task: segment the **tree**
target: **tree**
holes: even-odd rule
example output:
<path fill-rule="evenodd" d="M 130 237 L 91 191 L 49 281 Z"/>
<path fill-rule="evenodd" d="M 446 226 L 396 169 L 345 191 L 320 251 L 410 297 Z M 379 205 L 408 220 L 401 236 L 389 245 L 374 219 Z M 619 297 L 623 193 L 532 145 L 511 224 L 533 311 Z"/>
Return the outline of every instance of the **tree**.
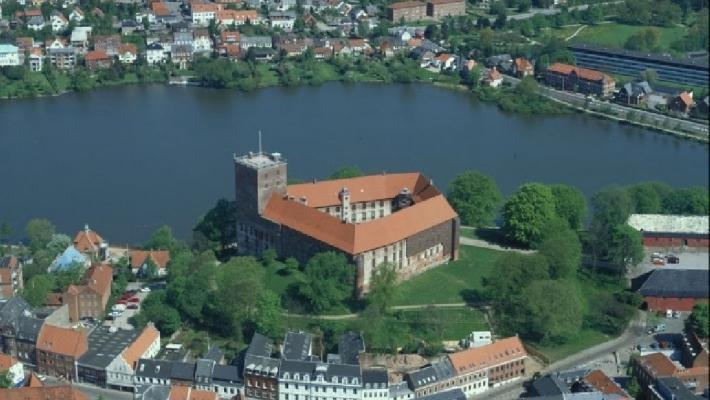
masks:
<path fill-rule="evenodd" d="M 590 231 L 591 235 L 591 243 L 594 248 L 592 253 L 603 258 L 608 259 L 612 233 L 613 229 L 618 225 L 625 224 L 632 211 L 632 202 L 631 198 L 626 190 L 622 188 L 614 186 L 605 189 L 595 194 L 592 198 L 592 206 L 593 214 Z"/>
<path fill-rule="evenodd" d="M 55 227 L 48 219 L 32 219 L 27 224 L 25 228 L 25 232 L 29 247 L 33 252 L 45 247 L 47 243 L 51 240 L 52 236 L 55 232 Z"/>
<path fill-rule="evenodd" d="M 55 282 L 52 276 L 48 274 L 41 274 L 34 276 L 27 281 L 24 287 L 22 295 L 25 300 L 33 307 L 39 307 L 44 305 L 49 294 L 55 286 Z"/>
<path fill-rule="evenodd" d="M 571 229 L 576 230 L 580 229 L 587 213 L 587 207 L 586 200 L 582 192 L 577 188 L 567 185 L 557 184 L 559 185 L 551 185 L 550 188 L 555 200 L 555 213 L 566 221 Z"/>
<path fill-rule="evenodd" d="M 356 166 L 343 166 L 332 173 L 327 179 L 342 179 L 358 177 L 365 175 L 360 168 Z"/>
<path fill-rule="evenodd" d="M 708 304 L 696 304 L 693 308 L 691 313 L 686 322 L 686 326 L 700 337 L 703 338 L 708 338 L 710 335 L 710 321 L 709 308 Z"/>
<path fill-rule="evenodd" d="M 63 292 L 68 286 L 73 285 L 79 284 L 84 273 L 84 266 L 80 263 L 75 262 L 70 265 L 66 268 L 57 272 L 53 273 L 55 281 L 55 288 Z"/>
<path fill-rule="evenodd" d="M 0 222 L 0 244 L 5 244 L 12 234 L 12 228 L 8 223 L 3 221 L 4 222 Z"/>
<path fill-rule="evenodd" d="M 314 312 L 321 312 L 349 298 L 353 292 L 355 273 L 355 268 L 347 262 L 347 260 L 343 254 L 330 251 L 316 254 L 307 263 L 304 270 L 305 280 L 300 287 L 300 292 L 308 302 Z"/>
<path fill-rule="evenodd" d="M 391 306 L 394 299 L 397 276 L 395 266 L 389 263 L 382 263 L 375 269 L 370 282 L 370 290 L 368 294 L 368 302 L 369 306 L 376 308 L 380 314 L 385 314 Z"/>
<path fill-rule="evenodd" d="M 574 278 L 581 261 L 581 252 L 582 254 L 581 244 L 576 233 L 568 229 L 554 233 L 549 236 L 540 244 L 539 249 L 540 253 L 545 256 L 549 265 L 549 274 L 552 279 L 561 279 Z"/>
<path fill-rule="evenodd" d="M 9 369 L 4 371 L 0 371 L 0 388 L 11 388 L 13 385 L 13 379 L 12 374 Z"/>
<path fill-rule="evenodd" d="M 283 335 L 284 329 L 284 321 L 279 296 L 269 290 L 264 290 L 259 296 L 255 311 L 252 317 L 256 331 L 271 337 L 279 337 Z"/>
<path fill-rule="evenodd" d="M 576 335 L 582 326 L 584 310 L 583 302 L 577 289 L 564 281 L 547 280 L 539 280 L 531 283 L 523 291 L 517 300 L 519 310 L 517 318 L 524 321 L 520 326 L 527 337 L 542 343 L 563 343 L 568 338 Z"/>
<path fill-rule="evenodd" d="M 494 221 L 502 200 L 502 196 L 496 183 L 491 177 L 473 171 L 469 171 L 458 175 L 449 186 L 448 200 L 459 215 L 463 224 L 473 226 L 486 226 L 492 224 Z"/>
<path fill-rule="evenodd" d="M 520 293 L 531 282 L 537 280 L 549 279 L 548 266 L 546 258 L 538 254 L 534 255 L 525 255 L 514 252 L 506 252 L 497 259 L 492 270 L 497 271 L 484 279 L 484 294 L 487 300 L 493 303 L 498 308 L 509 305 L 509 300 Z"/>
<path fill-rule="evenodd" d="M 48 242 L 45 247 L 48 255 L 52 259 L 62 252 L 67 248 L 73 244 L 72 239 L 68 236 L 64 234 L 53 234 Z"/>
<path fill-rule="evenodd" d="M 641 393 L 641 387 L 637 377 L 635 376 L 631 376 L 627 385 L 626 390 L 632 399 L 638 399 Z M 629 364 L 631 364 L 631 360 L 630 359 Z"/>
<path fill-rule="evenodd" d="M 278 255 L 275 249 L 271 248 L 268 249 L 262 252 L 261 259 L 264 265 L 264 266 L 269 267 L 276 263 L 278 256 Z"/>
<path fill-rule="evenodd" d="M 666 184 L 653 182 L 645 182 L 636 184 L 628 188 L 629 193 L 633 206 L 633 212 L 641 214 L 657 214 L 662 212 L 662 204 L 663 200 L 673 189 Z"/>
<path fill-rule="evenodd" d="M 222 198 L 218 200 L 215 206 L 211 209 L 206 214 L 193 229 L 193 248 L 199 251 L 210 250 L 221 256 L 231 245 L 236 239 L 236 205 L 234 201 L 230 201 Z"/>
<path fill-rule="evenodd" d="M 498 12 L 495 20 L 492 26 L 496 29 L 501 29 L 506 26 L 507 18 L 507 12 L 505 8 L 501 8 Z"/>
<path fill-rule="evenodd" d="M 675 190 L 668 194 L 663 200 L 663 207 L 664 213 L 670 214 L 689 215 L 708 215 L 709 211 L 709 194 L 707 188 L 699 187 L 693 187 Z"/>
<path fill-rule="evenodd" d="M 625 42 L 624 47 L 629 50 L 642 51 L 653 51 L 657 50 L 659 44 L 660 34 L 657 28 L 646 28 L 629 37 Z M 652 70 L 645 70 L 648 71 L 656 72 Z M 650 79 L 648 83 L 652 83 Z"/>
<path fill-rule="evenodd" d="M 516 85 L 515 91 L 522 96 L 526 98 L 533 98 L 538 95 L 539 85 L 533 76 L 528 76 L 523 78 L 517 86 Z"/>
<path fill-rule="evenodd" d="M 608 259 L 619 266 L 635 266 L 642 260 L 644 255 L 641 235 L 638 231 L 626 224 L 620 224 L 613 228 L 611 235 L 608 255 Z"/>
<path fill-rule="evenodd" d="M 157 249 L 173 251 L 177 248 L 178 244 L 177 240 L 173 238 L 171 227 L 164 225 L 156 230 L 151 236 L 149 240 L 144 244 L 143 248 L 147 250 L 153 250 Z"/>
<path fill-rule="evenodd" d="M 297 259 L 296 259 L 292 257 L 288 257 L 284 262 L 286 270 L 291 274 L 292 274 L 299 271 L 300 265 Z"/>
<path fill-rule="evenodd" d="M 555 216 L 555 201 L 551 189 L 547 186 L 535 183 L 529 183 L 521 186 L 517 192 L 506 201 L 503 210 L 503 232 L 508 239 L 526 246 L 534 247 L 543 240 L 542 233 L 544 228 Z"/>

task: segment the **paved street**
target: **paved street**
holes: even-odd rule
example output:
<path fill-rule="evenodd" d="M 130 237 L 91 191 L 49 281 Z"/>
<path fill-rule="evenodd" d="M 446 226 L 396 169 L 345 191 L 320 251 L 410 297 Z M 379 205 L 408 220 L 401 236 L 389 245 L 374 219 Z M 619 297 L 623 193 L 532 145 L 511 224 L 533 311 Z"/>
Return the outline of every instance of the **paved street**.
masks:
<path fill-rule="evenodd" d="M 133 400 L 133 393 L 123 392 L 105 389 L 90 385 L 79 383 L 74 383 L 73 386 L 85 394 L 91 400 L 98 400 L 100 395 L 106 400 Z M 55 378 L 48 376 L 44 382 L 45 385 L 50 386 L 62 385 L 66 383 L 58 380 Z"/>

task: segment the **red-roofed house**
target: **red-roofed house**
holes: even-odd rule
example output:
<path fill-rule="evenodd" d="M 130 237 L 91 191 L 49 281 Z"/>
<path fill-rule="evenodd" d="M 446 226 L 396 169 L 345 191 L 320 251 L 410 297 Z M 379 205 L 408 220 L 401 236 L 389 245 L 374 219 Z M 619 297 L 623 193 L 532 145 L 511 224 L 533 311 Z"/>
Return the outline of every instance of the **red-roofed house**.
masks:
<path fill-rule="evenodd" d="M 61 328 L 48 324 L 44 324 L 40 331 L 37 341 L 36 347 L 37 357 L 37 370 L 39 373 L 62 378 L 69 380 L 76 380 L 76 362 L 88 349 L 88 341 L 86 332 L 67 328 Z"/>
<path fill-rule="evenodd" d="M 136 62 L 137 56 L 137 49 L 134 44 L 128 43 L 130 44 L 120 44 L 118 51 L 118 58 L 121 63 L 128 64 L 132 64 Z"/>
<path fill-rule="evenodd" d="M 13 386 L 19 385 L 25 378 L 24 373 L 23 364 L 14 357 L 0 352 L 0 372 L 7 372 L 7 378 L 11 381 Z"/>
<path fill-rule="evenodd" d="M 148 251 L 140 250 L 132 250 L 129 255 L 131 263 L 131 269 L 134 274 L 136 274 L 147 267 L 149 260 L 155 264 L 159 275 L 167 275 L 167 267 L 170 261 L 170 252 L 166 250 L 152 250 Z"/>
<path fill-rule="evenodd" d="M 99 69 L 106 69 L 111 67 L 112 63 L 112 58 L 105 52 L 101 50 L 96 50 L 87 52 L 84 58 L 85 64 L 87 68 L 92 71 L 95 71 Z"/>
<path fill-rule="evenodd" d="M 500 86 L 503 82 L 503 77 L 501 73 L 497 71 L 496 67 L 492 67 L 488 72 L 484 78 L 483 81 L 484 84 L 490 87 L 496 88 Z"/>
<path fill-rule="evenodd" d="M 68 385 L 62 385 L 64 386 L 40 387 L 30 387 L 7 389 L 0 389 L 0 399 L 5 400 L 88 400 L 87 396 L 78 390 Z"/>
<path fill-rule="evenodd" d="M 23 266 L 19 259 L 15 256 L 10 255 L 0 259 L 0 299 L 7 299 L 15 295 L 19 291 L 23 289 Z"/>
<path fill-rule="evenodd" d="M 168 400 L 218 400 L 218 396 L 217 393 L 209 391 L 195 389 L 188 386 L 173 385 L 170 391 Z"/>
<path fill-rule="evenodd" d="M 385 174 L 292 185 L 286 185 L 286 161 L 278 154 L 252 153 L 235 159 L 237 214 L 237 249 L 244 254 L 259 254 L 270 247 L 284 257 L 293 256 L 303 262 L 318 252 L 332 250 L 343 253 L 357 268 L 357 288 L 362 294 L 368 290 L 371 277 L 377 267 L 384 262 L 395 264 L 400 279 L 405 279 L 458 257 L 458 216 L 432 182 L 419 173 Z"/>
<path fill-rule="evenodd" d="M 534 76 L 534 67 L 532 63 L 524 58 L 520 57 L 515 59 L 514 58 L 513 67 L 513 72 L 518 78 L 522 78 L 528 76 Z"/>
<path fill-rule="evenodd" d="M 92 258 L 96 258 L 99 260 L 105 260 L 107 256 L 108 243 L 97 233 L 89 228 L 88 223 L 82 231 L 77 232 L 73 241 L 74 246 L 79 252 Z"/>
<path fill-rule="evenodd" d="M 107 265 L 94 265 L 88 269 L 84 274 L 81 285 L 71 285 L 67 287 L 62 297 L 64 304 L 68 305 L 69 319 L 73 322 L 77 322 L 83 318 L 99 318 L 104 312 L 111 293 L 111 286 L 113 279 L 113 275 L 112 268 Z"/>
<path fill-rule="evenodd" d="M 683 91 L 676 96 L 668 103 L 668 107 L 670 110 L 677 111 L 683 113 L 689 113 L 694 105 L 693 92 Z"/>
<path fill-rule="evenodd" d="M 618 400 L 632 400 L 632 398 L 615 382 L 601 370 L 593 370 L 583 378 L 586 382 L 597 390 L 605 395 L 616 395 Z"/>
<path fill-rule="evenodd" d="M 601 97 L 608 97 L 615 91 L 615 82 L 613 78 L 608 75 L 598 71 L 574 66 L 568 64 L 556 63 L 549 66 L 546 71 L 545 78 L 546 84 L 562 90 L 568 90 L 588 94 L 592 94 Z"/>

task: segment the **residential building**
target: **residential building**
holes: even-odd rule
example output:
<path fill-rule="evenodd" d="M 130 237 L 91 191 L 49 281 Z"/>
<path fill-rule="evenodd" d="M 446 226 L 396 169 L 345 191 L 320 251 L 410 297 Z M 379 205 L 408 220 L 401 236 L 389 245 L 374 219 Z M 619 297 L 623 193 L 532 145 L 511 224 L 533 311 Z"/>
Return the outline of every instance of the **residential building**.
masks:
<path fill-rule="evenodd" d="M 146 48 L 146 62 L 150 65 L 160 64 L 165 62 L 167 58 L 166 53 L 162 45 L 157 42 L 153 42 L 155 43 L 149 44 Z"/>
<path fill-rule="evenodd" d="M 427 15 L 427 4 L 419 1 L 404 1 L 402 2 L 396 2 L 389 5 L 386 10 L 387 18 L 393 22 L 399 22 L 403 20 L 406 22 L 413 21 L 417 21 L 425 19 Z"/>
<path fill-rule="evenodd" d="M 101 50 L 87 52 L 84 57 L 85 66 L 91 71 L 96 71 L 100 69 L 107 69 L 111 67 L 112 63 L 112 57 L 105 52 Z"/>
<path fill-rule="evenodd" d="M 296 15 L 295 11 L 289 11 L 269 11 L 269 19 L 272 29 L 280 29 L 284 31 L 288 32 L 292 31 L 297 16 Z"/>
<path fill-rule="evenodd" d="M 34 47 L 29 50 L 29 58 L 28 62 L 30 71 L 35 72 L 41 72 L 43 67 L 44 62 L 46 57 L 42 54 L 42 49 Z"/>
<path fill-rule="evenodd" d="M 37 371 L 40 373 L 73 381 L 77 381 L 77 373 L 76 364 L 80 357 L 88 351 L 88 341 L 86 332 L 69 328 L 62 328 L 47 324 L 43 324 L 37 341 L 36 350 Z"/>
<path fill-rule="evenodd" d="M 86 270 L 82 279 L 82 284 L 78 285 L 70 285 L 65 291 L 63 297 L 63 303 L 69 306 L 69 317 L 71 321 L 76 322 L 84 318 L 99 318 L 105 312 L 107 304 L 111 294 L 111 285 L 113 281 L 113 271 L 110 266 L 101 264 L 93 266 Z"/>
<path fill-rule="evenodd" d="M 87 396 L 79 390 L 68 385 L 64 385 L 62 386 L 32 387 L 27 387 L 7 389 L 0 389 L 0 397 L 4 400 L 90 400 Z"/>
<path fill-rule="evenodd" d="M 15 296 L 7 300 L 0 302 L 0 352 L 16 357 L 26 364 L 35 365 L 35 347 L 40 330 L 43 324 L 43 320 L 37 317 L 28 304 L 20 296 Z"/>
<path fill-rule="evenodd" d="M 193 32 L 193 51 L 196 53 L 212 53 L 213 47 L 213 42 L 211 38 L 207 29 L 195 29 Z"/>
<path fill-rule="evenodd" d="M 604 48 L 582 43 L 577 43 L 567 46 L 574 56 L 578 66 L 594 69 L 608 73 L 629 76 L 638 76 L 641 72 L 652 70 L 656 71 L 659 80 L 680 83 L 686 85 L 707 86 L 709 78 L 708 58 L 676 58 L 666 55 L 656 54 L 618 49 Z"/>
<path fill-rule="evenodd" d="M 78 7 L 74 7 L 70 14 L 69 15 L 69 20 L 78 23 L 82 22 L 84 20 L 85 16 L 84 12 Z"/>
<path fill-rule="evenodd" d="M 10 382 L 13 387 L 20 386 L 25 380 L 24 368 L 22 363 L 14 357 L 4 353 L 0 353 L 0 372 L 5 373 L 7 378 Z"/>
<path fill-rule="evenodd" d="M 707 269 L 657 269 L 652 271 L 638 291 L 643 297 L 647 310 L 665 313 L 668 310 L 687 312 L 691 311 L 694 305 L 698 303 L 707 303 L 709 290 L 707 284 L 709 277 Z"/>
<path fill-rule="evenodd" d="M 556 63 L 549 66 L 546 71 L 545 78 L 546 84 L 562 90 L 576 91 L 581 93 L 595 95 L 599 97 L 608 97 L 615 91 L 615 80 L 606 74 L 595 70 L 573 66 L 568 64 Z"/>
<path fill-rule="evenodd" d="M 417 370 L 411 372 L 406 375 L 406 380 L 411 390 L 415 393 L 415 397 L 421 397 L 440 392 L 452 387 L 456 373 L 453 366 L 448 358 L 441 358 L 439 360 Z"/>
<path fill-rule="evenodd" d="M 570 371 L 558 372 L 539 378 L 532 382 L 525 397 L 530 399 L 541 400 L 565 399 L 574 400 L 630 400 L 632 399 L 615 381 L 600 370 L 593 370 L 582 369 Z"/>
<path fill-rule="evenodd" d="M 695 394 L 683 384 L 683 382 L 677 378 L 673 377 L 663 377 L 657 379 L 655 384 L 649 388 L 650 395 L 653 400 L 703 400 L 705 397 Z"/>
<path fill-rule="evenodd" d="M 142 388 L 147 388 L 151 386 L 156 385 L 167 387 L 171 386 L 171 373 L 173 362 L 165 360 L 139 359 L 137 366 L 135 369 L 134 384 L 139 394 Z"/>
<path fill-rule="evenodd" d="M 75 27 L 72 31 L 70 41 L 71 46 L 75 48 L 77 52 L 82 53 L 87 52 L 89 45 L 89 38 L 91 37 L 92 27 L 80 26 L 82 27 Z"/>
<path fill-rule="evenodd" d="M 0 259 L 0 299 L 9 299 L 23 289 L 23 264 L 16 256 L 10 255 Z"/>
<path fill-rule="evenodd" d="M 0 44 L 0 67 L 9 66 L 16 66 L 21 65 L 20 59 L 20 55 L 18 47 L 10 44 Z"/>
<path fill-rule="evenodd" d="M 115 329 L 111 329 L 104 327 L 97 327 L 88 335 L 88 347 L 87 351 L 83 353 L 76 363 L 78 382 L 87 383 L 105 388 L 109 387 L 107 381 L 107 370 L 110 364 L 112 364 L 130 344 L 134 342 L 138 336 L 138 331 L 133 330 Z M 121 385 L 112 389 L 122 389 Z"/>
<path fill-rule="evenodd" d="M 466 15 L 466 4 L 465 0 L 429 0 L 427 3 L 427 14 L 428 16 L 438 20 L 442 19 L 447 16 L 459 16 Z"/>
<path fill-rule="evenodd" d="M 245 51 L 251 48 L 272 48 L 273 44 L 271 36 L 255 36 L 241 35 L 239 43 L 240 48 Z"/>
<path fill-rule="evenodd" d="M 693 92 L 684 91 L 675 96 L 674 96 L 668 104 L 668 109 L 674 111 L 686 114 L 690 112 L 694 105 Z"/>
<path fill-rule="evenodd" d="M 259 22 L 258 15 L 256 10 L 239 10 L 225 9 L 215 13 L 215 19 L 220 26 L 225 27 L 231 26 L 233 25 L 238 26 L 246 24 L 248 22 L 252 24 L 258 24 Z"/>
<path fill-rule="evenodd" d="M 147 251 L 143 250 L 131 250 L 129 255 L 131 264 L 131 272 L 135 274 L 145 270 L 148 266 L 149 263 L 154 264 L 157 270 L 158 275 L 163 276 L 167 275 L 167 268 L 170 261 L 170 252 L 167 250 L 151 250 Z"/>
<path fill-rule="evenodd" d="M 158 396 L 168 391 L 156 387 L 168 388 L 177 386 L 211 392 L 221 399 L 234 399 L 240 391 L 243 385 L 239 377 L 239 371 L 237 367 L 229 365 L 217 365 L 214 360 L 206 359 L 199 359 L 195 362 L 188 363 L 159 360 L 140 359 L 137 364 L 134 380 L 136 391 L 136 398 L 145 400 L 152 399 L 166 399 Z"/>
<path fill-rule="evenodd" d="M 389 399 L 389 384 L 388 371 L 384 368 L 370 368 L 362 370 L 362 399 Z"/>
<path fill-rule="evenodd" d="M 135 381 L 134 376 L 140 359 L 150 359 L 156 356 L 160 349 L 160 332 L 156 329 L 152 323 L 149 323 L 132 343 L 122 350 L 119 356 L 114 359 L 106 368 L 106 372 L 107 378 L 106 382 L 108 387 L 123 390 L 127 388 L 133 389 L 135 385 Z"/>
<path fill-rule="evenodd" d="M 278 400 L 294 399 L 313 400 L 324 398 L 331 400 L 360 400 L 362 396 L 362 374 L 359 366 L 338 364 L 330 364 L 317 361 L 303 360 L 289 360 L 283 359 L 278 372 Z"/>
<path fill-rule="evenodd" d="M 401 381 L 403 382 L 391 383 L 389 385 L 389 399 L 394 400 L 406 400 L 415 399 L 415 394 L 409 387 L 408 383 L 405 381 Z"/>
<path fill-rule="evenodd" d="M 432 182 L 419 173 L 385 174 L 292 185 L 287 185 L 287 164 L 280 154 L 251 153 L 234 159 L 236 190 L 237 247 L 241 254 L 259 254 L 266 249 L 273 248 L 283 257 L 292 256 L 304 262 L 318 252 L 329 250 L 343 253 L 357 268 L 356 288 L 361 294 L 368 291 L 371 277 L 377 267 L 384 262 L 393 262 L 399 279 L 403 280 L 458 258 L 458 216 Z"/>
<path fill-rule="evenodd" d="M 182 45 L 174 44 L 171 48 L 170 58 L 173 64 L 177 65 L 179 69 L 187 69 L 187 66 L 192 62 L 193 56 L 193 48 L 191 44 L 186 44 Z"/>
<path fill-rule="evenodd" d="M 121 63 L 126 64 L 134 64 L 137 59 L 137 47 L 133 44 L 123 44 L 119 47 L 118 54 L 118 58 Z"/>
<path fill-rule="evenodd" d="M 424 396 L 419 398 L 421 400 L 466 400 L 467 398 L 463 391 L 459 389 L 451 389 L 453 390 L 448 390 Z"/>
<path fill-rule="evenodd" d="M 281 358 L 285 360 L 308 360 L 312 355 L 312 335 L 305 332 L 300 332 L 288 331 L 285 335 L 281 351 Z"/>
<path fill-rule="evenodd" d="M 682 354 L 681 358 L 682 364 L 690 368 L 708 366 L 710 362 L 708 356 L 708 346 L 707 339 L 701 340 L 695 332 L 689 331 L 691 332 L 683 332 L 683 336 L 681 346 L 680 345 Z"/>
<path fill-rule="evenodd" d="M 118 55 L 121 44 L 121 36 L 117 34 L 113 34 L 111 35 L 97 35 L 93 37 L 94 50 L 99 51 L 104 51 L 107 55 L 112 57 Z M 101 237 L 94 233 L 97 237 L 89 237 L 90 240 L 95 241 L 97 246 L 100 246 L 101 242 Z"/>
<path fill-rule="evenodd" d="M 90 265 L 90 260 L 76 249 L 73 245 L 69 245 L 64 252 L 57 256 L 50 265 L 48 269 L 49 272 L 64 271 L 79 266 L 83 268 Z M 53 49 L 48 49 L 48 53 L 53 64 L 55 64 L 54 55 L 60 54 L 56 52 L 66 53 L 71 52 L 72 61 L 76 59 L 72 48 L 66 48 L 68 49 L 61 48 Z M 60 59 L 56 59 L 57 69 L 60 62 L 64 62 Z"/>
<path fill-rule="evenodd" d="M 92 260 L 97 260 L 101 261 L 106 260 L 107 256 L 108 242 L 103 239 L 99 234 L 89 228 L 87 223 L 82 230 L 75 235 L 73 242 L 74 247 L 80 252 Z M 97 42 L 100 46 L 108 48 L 108 47 L 112 46 L 113 40 L 109 37 L 101 37 L 106 40 L 100 40 Z M 119 44 L 120 46 L 120 36 L 118 36 Z M 118 44 L 115 48 L 117 53 Z"/>
<path fill-rule="evenodd" d="M 491 343 L 491 344 L 454 353 L 448 356 L 460 380 L 457 386 L 462 388 L 467 394 L 478 392 L 484 373 L 487 387 L 493 388 L 525 378 L 527 353 L 522 343 L 518 337 L 514 336 Z M 479 382 L 479 387 L 474 384 Z"/>
<path fill-rule="evenodd" d="M 665 355 L 661 353 L 652 353 L 647 355 L 634 358 L 632 362 L 632 374 L 638 379 L 645 398 L 648 399 L 653 399 L 654 386 L 659 378 L 667 378 L 672 377 L 676 378 L 687 388 L 692 392 L 696 394 L 702 394 L 708 387 L 708 381 L 709 369 L 707 365 L 703 366 L 687 368 L 680 364 L 672 361 Z"/>
<path fill-rule="evenodd" d="M 644 81 L 640 82 L 626 82 L 619 91 L 616 96 L 617 101 L 626 104 L 635 105 L 639 105 L 644 103 L 649 95 L 654 92 L 648 82 Z"/>
<path fill-rule="evenodd" d="M 250 400 L 274 400 L 278 399 L 278 373 L 281 360 L 271 357 L 273 350 L 273 342 L 268 338 L 258 333 L 255 333 L 245 353 L 244 367 L 243 371 L 244 383 L 244 391 L 245 399 Z"/>
<path fill-rule="evenodd" d="M 363 337 L 355 332 L 349 331 L 340 336 L 338 347 L 338 358 L 341 363 L 352 365 L 359 365 L 359 355 L 365 352 L 365 346 Z"/>
<path fill-rule="evenodd" d="M 674 248 L 683 248 L 687 247 L 708 249 L 710 242 L 710 234 L 708 216 L 700 216 L 663 215 L 655 214 L 632 214 L 627 221 L 628 225 L 641 232 L 643 239 L 642 238 L 644 247 L 669 249 Z"/>
<path fill-rule="evenodd" d="M 37 15 L 30 17 L 27 21 L 26 25 L 29 30 L 35 31 L 39 31 L 43 29 L 46 25 L 45 19 L 41 16 L 35 16 Z"/>
<path fill-rule="evenodd" d="M 499 87 L 503 82 L 503 75 L 494 67 L 487 71 L 486 75 L 483 79 L 483 83 L 487 86 L 495 88 Z"/>
<path fill-rule="evenodd" d="M 194 25 L 199 26 L 208 26 L 211 21 L 215 20 L 215 13 L 224 9 L 221 4 L 209 3 L 200 3 L 192 2 L 190 6 L 192 19 Z"/>
<path fill-rule="evenodd" d="M 60 12 L 55 10 L 52 13 L 50 17 L 50 23 L 52 27 L 52 31 L 55 33 L 63 31 L 67 28 L 69 24 L 69 20 Z"/>
<path fill-rule="evenodd" d="M 518 57 L 513 60 L 512 69 L 513 74 L 517 77 L 521 79 L 525 77 L 534 75 L 534 67 L 532 63 L 528 60 L 522 57 Z"/>

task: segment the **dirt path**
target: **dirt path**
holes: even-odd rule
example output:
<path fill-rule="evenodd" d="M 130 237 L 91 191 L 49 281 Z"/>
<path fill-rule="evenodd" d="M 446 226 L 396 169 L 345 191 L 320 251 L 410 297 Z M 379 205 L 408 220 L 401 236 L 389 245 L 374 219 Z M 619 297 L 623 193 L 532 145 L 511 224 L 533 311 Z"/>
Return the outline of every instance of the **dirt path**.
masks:
<path fill-rule="evenodd" d="M 584 29 L 588 26 L 587 25 L 583 25 L 577 29 L 573 34 L 566 38 L 565 37 L 565 41 L 568 41 L 572 39 L 576 36 Z"/>
<path fill-rule="evenodd" d="M 517 252 L 523 254 L 530 254 L 535 253 L 535 250 L 528 250 L 505 247 L 485 241 L 480 239 L 476 239 L 460 236 L 460 244 L 465 245 L 495 250 L 502 251 L 513 252 Z"/>
<path fill-rule="evenodd" d="M 430 304 L 408 305 L 394 306 L 390 309 L 395 311 L 402 310 L 415 310 L 431 308 L 450 308 L 467 307 L 466 303 L 460 302 L 462 303 L 450 303 Z M 319 315 L 297 314 L 291 314 L 285 313 L 284 316 L 325 320 L 345 320 L 357 318 L 359 314 L 355 313 L 336 315 Z"/>

